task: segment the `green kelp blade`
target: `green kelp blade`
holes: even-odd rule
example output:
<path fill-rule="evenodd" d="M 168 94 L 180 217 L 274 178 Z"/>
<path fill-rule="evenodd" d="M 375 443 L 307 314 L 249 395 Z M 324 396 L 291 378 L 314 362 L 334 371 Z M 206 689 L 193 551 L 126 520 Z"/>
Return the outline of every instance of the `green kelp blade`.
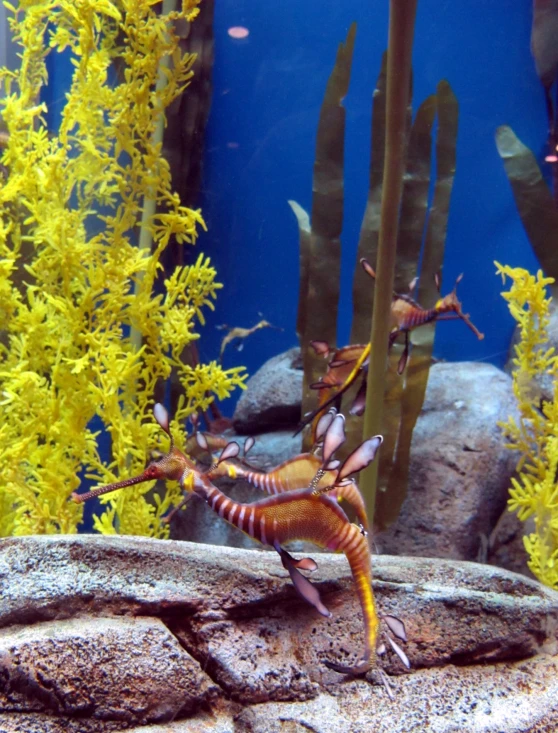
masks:
<path fill-rule="evenodd" d="M 382 433 L 384 440 L 379 456 L 378 478 L 374 519 L 374 528 L 383 529 L 383 517 L 378 513 L 379 497 L 384 497 L 390 486 L 390 480 L 393 470 L 398 437 L 402 416 L 403 378 L 397 372 L 398 363 L 403 351 L 403 344 L 395 343 L 388 354 L 388 367 L 386 371 L 383 412 Z"/>
<path fill-rule="evenodd" d="M 558 211 L 555 205 L 551 191 L 544 180 L 534 154 L 516 136 L 513 130 L 507 126 L 500 126 L 496 133 L 496 143 L 498 151 L 504 163 L 505 170 L 510 183 L 520 217 L 534 252 L 543 270 L 547 276 L 558 278 Z"/>
<path fill-rule="evenodd" d="M 373 280 L 365 273 L 359 263 L 364 257 L 375 267 L 380 226 L 381 200 L 385 152 L 387 52 L 383 53 L 381 68 L 373 95 L 372 105 L 371 152 L 368 196 L 360 232 L 353 283 L 352 296 L 353 310 L 350 343 L 366 343 L 370 337 L 374 284 Z"/>
<path fill-rule="evenodd" d="M 535 61 L 537 73 L 543 85 L 548 88 L 554 83 L 558 69 L 558 45 L 556 41 L 558 37 L 558 0 L 533 0 L 533 17 L 531 37 L 531 48 Z"/>
<path fill-rule="evenodd" d="M 436 178 L 433 197 L 429 211 L 417 300 L 424 305 L 434 303 L 438 296 L 433 276 L 440 271 L 443 261 L 450 202 L 456 167 L 456 148 L 458 125 L 458 105 L 457 100 L 448 82 L 442 80 L 437 86 L 436 103 L 438 122 L 436 144 Z M 416 329 L 411 333 L 412 348 L 405 372 L 402 377 L 401 418 L 398 435 L 396 452 L 386 492 L 378 492 L 376 504 L 375 525 L 381 530 L 395 521 L 405 498 L 407 490 L 412 434 L 423 404 L 432 356 L 435 332 L 435 322 Z"/>
<path fill-rule="evenodd" d="M 314 382 L 325 372 L 326 360 L 317 357 L 308 345 L 311 340 L 327 341 L 331 346 L 335 346 L 337 338 L 337 315 L 340 289 L 341 235 L 343 220 L 344 188 L 344 147 L 346 111 L 342 102 L 348 91 L 356 30 L 356 24 L 352 24 L 344 44 L 340 44 L 335 64 L 328 81 L 319 117 L 313 178 L 308 291 L 306 302 L 306 326 L 303 342 L 305 346 L 303 356 L 305 379 L 307 384 Z M 303 398 L 302 409 L 303 415 L 314 407 L 317 401 L 315 395 Z"/>
<path fill-rule="evenodd" d="M 288 202 L 297 219 L 299 232 L 299 260 L 300 274 L 298 308 L 297 314 L 296 331 L 301 349 L 301 356 L 303 363 L 303 380 L 302 401 L 303 405 L 310 404 L 316 399 L 315 394 L 310 388 L 312 380 L 313 365 L 320 361 L 311 348 L 306 340 L 310 273 L 310 257 L 311 235 L 310 218 L 307 212 L 295 201 L 289 200 Z M 308 410 L 303 409 L 303 414 Z"/>

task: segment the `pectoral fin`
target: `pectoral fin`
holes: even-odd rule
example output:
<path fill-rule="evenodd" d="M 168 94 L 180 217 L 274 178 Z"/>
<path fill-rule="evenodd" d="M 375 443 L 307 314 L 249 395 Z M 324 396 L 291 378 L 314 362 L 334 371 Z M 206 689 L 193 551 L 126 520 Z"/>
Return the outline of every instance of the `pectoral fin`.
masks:
<path fill-rule="evenodd" d="M 279 554 L 283 565 L 288 571 L 295 589 L 302 599 L 314 607 L 322 616 L 329 617 L 332 615 L 322 602 L 319 592 L 311 582 L 302 574 L 298 568 L 309 570 L 314 570 L 317 566 L 315 562 L 309 558 L 306 558 L 298 561 L 276 543 L 275 548 Z"/>

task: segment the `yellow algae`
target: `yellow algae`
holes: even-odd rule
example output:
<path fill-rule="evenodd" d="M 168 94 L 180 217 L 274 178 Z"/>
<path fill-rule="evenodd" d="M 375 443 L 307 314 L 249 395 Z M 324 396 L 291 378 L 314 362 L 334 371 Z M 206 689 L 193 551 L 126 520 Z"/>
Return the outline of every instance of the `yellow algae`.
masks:
<path fill-rule="evenodd" d="M 204 322 L 203 308 L 212 308 L 219 287 L 210 259 L 201 253 L 193 265 L 176 268 L 162 283 L 160 258 L 171 237 L 193 246 L 204 223 L 201 212 L 183 206 L 172 188 L 169 168 L 154 134 L 166 107 L 189 85 L 195 55 L 181 53 L 173 23 L 195 18 L 198 0 L 183 0 L 179 10 L 159 14 L 153 0 L 24 0 L 16 6 L 5 2 L 14 39 L 20 47 L 20 67 L 0 70 L 0 125 L 2 132 L 0 183 L 0 440 L 0 534 L 75 533 L 82 518 L 82 508 L 68 499 L 83 477 L 105 484 L 143 468 L 145 457 L 160 432 L 151 418 L 155 385 L 175 371 L 184 391 L 175 414 L 173 430 L 178 442 L 184 441 L 183 421 L 198 407 L 206 408 L 215 397 L 224 398 L 245 380 L 242 368 L 223 370 L 217 362 L 192 366 L 181 362 L 182 349 L 199 337 L 196 324 Z M 165 537 L 169 529 L 159 519 L 180 496 L 177 486 L 148 502 L 149 485 L 103 498 L 107 509 L 94 521 L 97 531 Z M 64 50 L 71 55 L 73 75 L 57 131 L 48 133 L 40 93 L 47 80 L 46 57 Z M 154 198 L 158 210 L 145 223 L 154 241 L 151 252 L 136 245 L 145 200 Z M 104 460 L 99 453 L 99 432 L 104 428 L 110 436 L 110 458 Z M 162 69 L 166 83 L 156 84 Z"/>
<path fill-rule="evenodd" d="M 515 347 L 513 362 L 513 389 L 518 402 L 520 416 L 518 421 L 512 417 L 502 425 L 508 441 L 508 447 L 519 452 L 518 477 L 512 481 L 508 506 L 523 521 L 530 517 L 534 519 L 535 531 L 523 538 L 529 557 L 529 567 L 537 578 L 552 588 L 558 588 L 558 395 L 555 388 L 551 400 L 541 399 L 541 390 L 537 386 L 539 378 L 549 374 L 554 383 L 558 374 L 558 357 L 548 345 L 549 310 L 552 298 L 547 295 L 546 286 L 554 283 L 554 279 L 543 275 L 540 270 L 535 276 L 521 268 L 513 268 L 496 263 L 498 273 L 512 281 L 509 291 L 502 293 L 519 328 L 519 341 Z"/>

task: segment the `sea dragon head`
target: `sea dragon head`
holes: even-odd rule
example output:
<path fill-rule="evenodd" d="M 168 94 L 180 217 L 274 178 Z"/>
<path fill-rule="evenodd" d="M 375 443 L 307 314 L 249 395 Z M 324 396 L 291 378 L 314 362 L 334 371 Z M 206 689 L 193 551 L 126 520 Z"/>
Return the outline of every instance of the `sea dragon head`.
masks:
<path fill-rule="evenodd" d="M 462 272 L 457 278 L 454 287 L 451 292 L 443 297 L 439 298 L 434 307 L 435 311 L 440 314 L 451 313 L 455 313 L 458 318 L 462 319 L 478 338 L 480 340 L 484 339 L 484 334 L 477 329 L 471 321 L 468 314 L 464 314 L 462 310 L 462 305 L 457 296 L 457 286 L 464 276 Z M 437 274 L 435 278 L 436 285 L 439 292 L 439 277 Z"/>
<path fill-rule="evenodd" d="M 154 452 L 150 461 L 142 473 L 136 476 L 96 488 L 83 494 L 72 492 L 72 499 L 77 503 L 82 503 L 88 500 L 116 490 L 153 480 L 178 480 L 185 491 L 192 492 L 196 482 L 203 481 L 204 474 L 197 468 L 196 464 L 184 455 L 175 445 L 169 427 L 169 416 L 165 407 L 157 402 L 154 407 L 154 417 L 161 428 L 166 432 L 170 439 L 169 451 L 165 454 Z M 227 444 L 216 461 L 207 473 L 216 468 L 221 462 L 238 454 L 239 448 L 237 443 L 232 442 Z"/>

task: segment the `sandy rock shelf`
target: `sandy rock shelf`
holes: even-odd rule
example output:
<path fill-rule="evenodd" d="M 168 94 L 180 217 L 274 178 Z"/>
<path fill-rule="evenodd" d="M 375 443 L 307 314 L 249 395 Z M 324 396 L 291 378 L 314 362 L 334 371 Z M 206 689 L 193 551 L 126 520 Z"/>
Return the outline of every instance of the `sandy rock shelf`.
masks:
<path fill-rule="evenodd" d="M 558 730 L 558 594 L 524 577 L 488 566 L 454 561 L 388 557 L 374 557 L 375 591 L 381 614 L 393 613 L 405 621 L 409 640 L 405 648 L 413 667 L 408 673 L 391 652 L 378 662 L 389 676 L 396 700 L 390 701 L 374 670 L 364 679 L 345 679 L 323 666 L 324 659 L 350 661 L 358 657 L 362 642 L 361 614 L 345 557 L 316 554 L 319 568 L 313 577 L 334 617 L 325 620 L 298 599 L 276 553 L 132 538 L 82 536 L 13 538 L 0 541 L 0 733 L 100 733 L 125 730 L 146 733 L 288 733 L 299 732 L 396 733 L 416 730 L 489 732 L 552 731 Z"/>

